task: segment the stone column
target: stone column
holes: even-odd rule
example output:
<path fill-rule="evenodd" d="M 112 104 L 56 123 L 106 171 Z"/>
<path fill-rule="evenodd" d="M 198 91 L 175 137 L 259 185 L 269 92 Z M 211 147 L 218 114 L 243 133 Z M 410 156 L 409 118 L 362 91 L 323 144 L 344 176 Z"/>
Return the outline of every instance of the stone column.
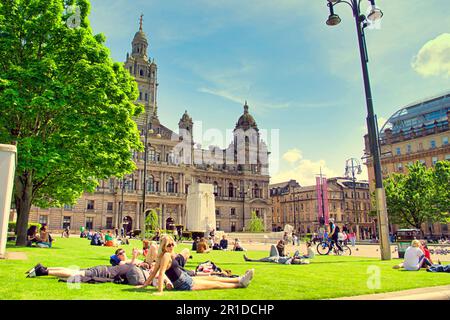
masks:
<path fill-rule="evenodd" d="M 182 211 L 181 213 L 182 206 L 183 205 L 179 204 L 177 210 L 177 224 L 182 224 Z"/>
<path fill-rule="evenodd" d="M 8 225 L 13 188 L 16 159 L 17 150 L 16 146 L 10 145 L 0 144 L 0 183 L 2 186 L 0 193 L 0 258 L 5 258 L 6 254 L 6 248 Z"/>

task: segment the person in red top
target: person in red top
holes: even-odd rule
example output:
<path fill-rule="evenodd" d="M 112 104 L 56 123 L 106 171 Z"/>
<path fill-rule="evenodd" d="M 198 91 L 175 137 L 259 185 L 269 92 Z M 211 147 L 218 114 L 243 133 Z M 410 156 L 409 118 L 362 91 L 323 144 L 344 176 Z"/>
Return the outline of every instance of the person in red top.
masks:
<path fill-rule="evenodd" d="M 431 258 L 430 251 L 429 251 L 426 243 L 423 239 L 421 242 L 421 248 L 424 254 L 426 259 L 428 259 L 433 265 L 433 262 Z"/>

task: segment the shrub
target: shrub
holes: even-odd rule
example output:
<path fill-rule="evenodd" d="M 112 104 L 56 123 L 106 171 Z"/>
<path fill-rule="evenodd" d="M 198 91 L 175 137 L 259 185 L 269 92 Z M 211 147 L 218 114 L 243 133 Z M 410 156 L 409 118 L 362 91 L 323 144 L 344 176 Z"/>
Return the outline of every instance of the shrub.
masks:
<path fill-rule="evenodd" d="M 252 211 L 251 215 L 251 219 L 249 227 L 248 226 L 248 231 L 253 232 L 263 232 L 265 231 L 264 222 L 262 218 L 260 218 L 257 216 L 255 211 Z"/>
<path fill-rule="evenodd" d="M 16 232 L 16 222 L 9 222 L 8 225 L 8 232 Z M 28 223 L 28 228 L 30 228 L 32 226 L 37 226 L 38 232 L 39 230 L 40 229 L 42 225 L 39 223 Z"/>

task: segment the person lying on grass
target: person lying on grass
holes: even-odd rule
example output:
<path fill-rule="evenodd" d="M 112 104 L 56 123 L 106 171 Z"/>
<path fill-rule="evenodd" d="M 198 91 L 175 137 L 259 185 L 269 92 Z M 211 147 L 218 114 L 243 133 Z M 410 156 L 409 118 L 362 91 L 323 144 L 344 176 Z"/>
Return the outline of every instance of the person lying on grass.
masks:
<path fill-rule="evenodd" d="M 393 266 L 394 269 L 398 269 L 403 268 L 409 271 L 418 271 L 424 266 L 429 267 L 433 265 L 427 257 L 422 249 L 421 241 L 417 240 L 413 240 L 410 247 L 406 249 L 404 257 L 404 262 L 397 265 Z"/>
<path fill-rule="evenodd" d="M 259 259 L 252 259 L 248 258 L 244 253 L 244 257 L 243 255 L 245 261 L 254 262 L 270 262 L 282 264 L 289 264 L 291 259 L 291 257 L 285 254 L 285 249 L 284 242 L 283 240 L 279 240 L 276 246 L 271 244 L 271 248 L 269 253 L 269 257 L 267 257 Z"/>
<path fill-rule="evenodd" d="M 136 250 L 137 254 L 137 256 L 129 260 L 124 249 L 120 248 L 115 251 L 115 254 L 110 257 L 110 262 L 112 266 L 127 264 L 134 264 L 139 266 L 139 265 L 143 263 L 144 261 L 138 259 L 137 258 L 141 253 L 142 252 L 134 248 L 133 251 L 133 257 L 135 250 Z M 146 262 L 150 265 L 151 264 L 146 261 L 145 261 Z"/>
<path fill-rule="evenodd" d="M 159 249 L 156 265 L 149 277 L 142 286 L 137 286 L 137 288 L 144 288 L 150 285 L 159 272 L 158 287 L 158 291 L 154 294 L 158 295 L 162 295 L 163 291 L 163 276 L 166 275 L 172 283 L 175 290 L 197 290 L 220 289 L 227 289 L 247 287 L 252 279 L 254 274 L 254 269 L 248 270 L 244 276 L 236 278 L 226 278 L 213 276 L 205 277 L 191 277 L 182 266 L 184 262 L 185 258 L 180 254 L 177 255 L 174 251 L 175 242 L 171 236 L 167 235 L 162 237 Z"/>
<path fill-rule="evenodd" d="M 79 282 L 100 283 L 111 282 L 123 284 L 142 285 L 152 272 L 156 264 L 154 263 L 150 265 L 144 262 L 136 264 L 136 258 L 139 254 L 139 250 L 135 249 L 133 251 L 133 259 L 131 259 L 130 263 L 125 263 L 114 266 L 97 266 L 79 270 L 60 267 L 45 267 L 40 263 L 28 271 L 27 278 L 30 278 L 44 276 L 54 276 L 64 281 L 71 282 Z M 168 278 L 164 276 L 162 280 L 167 289 L 172 289 L 173 285 Z M 158 285 L 157 281 L 153 281 L 152 283 L 153 287 Z"/>

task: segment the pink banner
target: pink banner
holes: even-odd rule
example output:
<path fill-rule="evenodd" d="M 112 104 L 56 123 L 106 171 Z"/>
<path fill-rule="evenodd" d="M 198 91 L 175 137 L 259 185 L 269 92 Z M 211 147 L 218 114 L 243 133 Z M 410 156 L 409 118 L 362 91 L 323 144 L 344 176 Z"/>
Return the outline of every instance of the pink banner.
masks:
<path fill-rule="evenodd" d="M 329 210 L 328 199 L 327 180 L 326 178 L 322 178 L 322 190 L 324 207 L 325 223 L 326 224 L 330 223 L 329 222 Z"/>
<path fill-rule="evenodd" d="M 316 187 L 318 210 L 318 219 L 319 223 L 320 223 L 322 216 L 322 197 L 321 193 L 322 191 L 320 177 L 316 177 Z"/>

